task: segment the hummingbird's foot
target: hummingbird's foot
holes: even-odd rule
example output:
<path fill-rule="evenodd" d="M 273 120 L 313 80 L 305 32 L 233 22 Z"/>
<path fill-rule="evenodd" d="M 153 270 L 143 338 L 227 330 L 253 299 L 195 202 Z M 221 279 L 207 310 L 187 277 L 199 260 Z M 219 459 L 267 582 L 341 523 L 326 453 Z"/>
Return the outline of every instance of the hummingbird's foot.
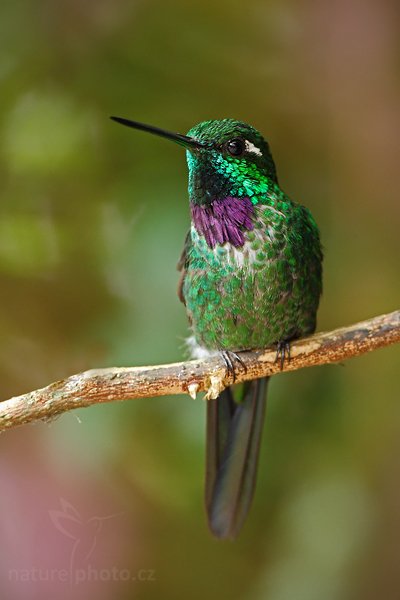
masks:
<path fill-rule="evenodd" d="M 283 370 L 283 366 L 286 359 L 289 364 L 291 358 L 290 353 L 290 343 L 287 339 L 282 341 L 277 342 L 277 348 L 275 360 L 274 362 L 276 363 L 280 360 L 280 369 Z"/>
<path fill-rule="evenodd" d="M 247 368 L 240 356 L 240 355 L 233 351 L 229 351 L 223 350 L 221 354 L 225 364 L 227 372 L 227 375 L 232 377 L 233 383 L 235 383 L 236 378 L 236 374 L 234 362 L 236 361 L 246 374 Z"/>

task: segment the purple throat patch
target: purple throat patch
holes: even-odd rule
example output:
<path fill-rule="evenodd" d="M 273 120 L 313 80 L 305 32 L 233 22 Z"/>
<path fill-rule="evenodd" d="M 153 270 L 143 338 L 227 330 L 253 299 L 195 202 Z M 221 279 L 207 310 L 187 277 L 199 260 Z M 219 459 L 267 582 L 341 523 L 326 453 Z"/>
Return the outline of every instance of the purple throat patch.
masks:
<path fill-rule="evenodd" d="M 250 199 L 246 197 L 241 198 L 229 197 L 225 197 L 227 198 L 215 200 L 209 205 L 200 205 L 191 203 L 192 220 L 196 229 L 199 234 L 204 236 L 209 247 L 213 248 L 218 244 L 231 243 L 236 247 L 240 247 L 244 245 L 245 241 L 244 230 L 249 231 L 254 228 L 254 224 L 251 218 L 254 212 L 254 207 Z"/>

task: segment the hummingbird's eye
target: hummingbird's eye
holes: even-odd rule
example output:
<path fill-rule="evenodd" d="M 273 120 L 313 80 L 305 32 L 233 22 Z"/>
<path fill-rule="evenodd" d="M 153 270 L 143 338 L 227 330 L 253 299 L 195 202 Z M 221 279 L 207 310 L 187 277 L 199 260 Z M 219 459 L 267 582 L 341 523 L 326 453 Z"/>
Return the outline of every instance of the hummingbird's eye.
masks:
<path fill-rule="evenodd" d="M 245 141 L 239 138 L 234 138 L 226 143 L 226 148 L 229 153 L 233 156 L 239 156 L 243 154 L 245 150 Z"/>

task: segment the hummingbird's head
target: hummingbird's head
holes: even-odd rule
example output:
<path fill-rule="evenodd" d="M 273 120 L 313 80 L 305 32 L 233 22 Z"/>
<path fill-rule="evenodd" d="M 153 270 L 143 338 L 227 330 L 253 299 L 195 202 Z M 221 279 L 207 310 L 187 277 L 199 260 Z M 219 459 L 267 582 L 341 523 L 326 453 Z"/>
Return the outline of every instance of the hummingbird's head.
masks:
<path fill-rule="evenodd" d="M 200 146 L 194 148 L 187 148 L 187 158 L 189 170 L 189 195 L 192 203 L 206 205 L 226 197 L 250 197 L 255 195 L 264 187 L 267 180 L 277 181 L 275 166 L 267 143 L 262 136 L 255 128 L 240 121 L 230 119 L 204 121 L 192 128 L 187 134 L 188 138 L 195 140 Z"/>
<path fill-rule="evenodd" d="M 202 122 L 191 128 L 187 135 L 171 132 L 148 125 L 118 117 L 110 117 L 116 121 L 127 126 L 149 132 L 171 140 L 186 148 L 189 173 L 189 195 L 191 204 L 208 205 L 217 200 L 222 200 L 227 197 L 252 197 L 265 190 L 269 181 L 277 182 L 275 166 L 267 143 L 262 136 L 255 128 L 240 121 L 231 119 L 213 120 Z"/>

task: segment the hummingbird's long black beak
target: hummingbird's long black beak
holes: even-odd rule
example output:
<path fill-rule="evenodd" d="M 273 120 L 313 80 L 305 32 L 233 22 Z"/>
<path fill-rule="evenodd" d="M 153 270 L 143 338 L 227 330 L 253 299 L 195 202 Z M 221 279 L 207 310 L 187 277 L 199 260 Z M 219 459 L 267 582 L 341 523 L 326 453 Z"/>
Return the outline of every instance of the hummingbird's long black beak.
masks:
<path fill-rule="evenodd" d="M 200 149 L 205 147 L 205 144 L 198 141 L 193 138 L 177 133 L 164 130 L 154 126 L 145 124 L 138 122 L 119 117 L 111 116 L 110 118 L 114 121 L 126 126 L 160 136 L 173 141 L 189 149 L 191 148 Z"/>

